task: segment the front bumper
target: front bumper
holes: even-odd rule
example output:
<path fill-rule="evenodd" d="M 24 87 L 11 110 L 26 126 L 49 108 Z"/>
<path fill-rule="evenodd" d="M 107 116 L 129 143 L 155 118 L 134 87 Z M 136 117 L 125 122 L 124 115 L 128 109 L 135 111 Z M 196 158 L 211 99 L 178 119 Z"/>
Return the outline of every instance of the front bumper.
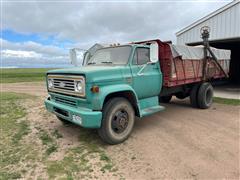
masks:
<path fill-rule="evenodd" d="M 50 97 L 48 97 L 45 101 L 45 105 L 47 110 L 68 121 L 86 128 L 100 128 L 101 124 L 102 116 L 102 112 L 100 111 L 92 111 L 92 110 L 87 108 L 77 107 L 77 108 L 54 102 L 50 100 Z M 77 117 L 78 115 L 78 118 L 74 118 Z"/>

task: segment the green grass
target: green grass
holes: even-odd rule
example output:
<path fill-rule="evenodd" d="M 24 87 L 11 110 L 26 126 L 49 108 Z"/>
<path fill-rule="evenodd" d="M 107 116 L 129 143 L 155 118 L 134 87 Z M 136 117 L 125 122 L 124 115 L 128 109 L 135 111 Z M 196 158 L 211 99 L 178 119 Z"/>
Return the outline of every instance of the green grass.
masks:
<path fill-rule="evenodd" d="M 60 133 L 59 132 L 56 128 L 52 133 L 53 136 L 58 139 L 61 138 L 63 138 L 63 135 Z"/>
<path fill-rule="evenodd" d="M 14 135 L 12 139 L 13 141 L 13 143 L 17 144 L 25 135 L 29 134 L 30 131 L 29 126 L 27 122 L 28 121 L 21 121 L 21 123 L 18 123 L 18 130 Z"/>
<path fill-rule="evenodd" d="M 104 145 L 97 135 L 96 130 L 92 130 L 80 128 L 78 132 L 79 138 L 77 142 L 75 142 L 76 146 L 69 147 L 64 151 L 59 160 L 52 160 L 51 155 L 63 150 L 59 145 L 61 141 L 65 138 L 56 128 L 50 129 L 35 122 L 33 124 L 26 118 L 27 112 L 21 105 L 24 101 L 30 98 L 34 99 L 30 96 L 22 94 L 2 92 L 0 98 L 0 129 L 1 133 L 0 138 L 0 179 L 3 180 L 25 178 L 25 175 L 31 173 L 34 177 L 34 174 L 37 170 L 40 163 L 40 167 L 44 167 L 44 172 L 48 175 L 48 179 L 62 178 L 63 179 L 78 179 L 95 178 L 93 171 L 97 171 L 101 173 L 115 173 L 117 169 L 109 156 L 105 153 Z M 43 112 L 42 117 L 47 119 L 47 115 L 45 118 Z"/>
<path fill-rule="evenodd" d="M 48 70 L 50 70 L 51 69 L 43 68 L 20 68 L 18 69 L 0 69 L 1 74 L 0 83 L 8 83 L 25 82 L 43 81 L 45 80 L 45 75 Z"/>
<path fill-rule="evenodd" d="M 65 179 L 76 179 L 95 178 L 91 176 L 91 172 L 97 169 L 103 173 L 108 172 L 115 172 L 118 170 L 110 158 L 105 152 L 102 146 L 103 145 L 93 130 L 81 129 L 80 131 L 79 140 L 81 143 L 79 146 L 69 149 L 66 153 L 64 157 L 61 161 L 49 161 L 47 167 L 47 171 L 51 180 L 57 177 L 62 177 Z M 91 162 L 91 159 L 95 159 L 94 158 L 98 160 L 99 166 L 97 166 Z M 80 171 L 80 177 L 77 175 Z"/>
<path fill-rule="evenodd" d="M 46 149 L 45 154 L 48 156 L 54 152 L 56 152 L 58 147 L 55 139 L 46 131 L 42 129 L 38 129 L 40 130 L 39 135 L 40 140 L 41 138 L 42 143 L 45 147 Z M 52 133 L 53 134 L 55 131 Z"/>
<path fill-rule="evenodd" d="M 1 101 L 0 106 L 0 122 L 1 126 L 0 127 L 1 131 L 0 142 L 0 152 L 1 156 L 0 161 L 0 179 L 15 179 L 21 177 L 21 170 L 13 170 L 13 167 L 17 166 L 18 164 L 23 162 L 27 159 L 34 159 L 35 155 L 35 151 L 28 145 L 21 145 L 20 142 L 24 136 L 28 135 L 30 132 L 28 121 L 24 118 L 26 114 L 26 110 L 17 103 L 19 99 L 27 98 L 26 95 L 11 93 L 3 92 L 5 93 L 1 93 L 0 100 Z"/>
<path fill-rule="evenodd" d="M 8 101 L 12 101 L 10 102 L 14 101 L 15 102 L 17 100 L 30 98 L 34 97 L 26 94 L 19 94 L 11 92 L 1 92 L 0 94 L 0 98 L 2 106 L 4 107 L 4 103 L 3 105 L 2 100 L 3 102 Z"/>
<path fill-rule="evenodd" d="M 214 97 L 213 101 L 216 103 L 224 104 L 238 106 L 240 105 L 240 100 L 238 99 L 231 99 L 216 97 Z"/>

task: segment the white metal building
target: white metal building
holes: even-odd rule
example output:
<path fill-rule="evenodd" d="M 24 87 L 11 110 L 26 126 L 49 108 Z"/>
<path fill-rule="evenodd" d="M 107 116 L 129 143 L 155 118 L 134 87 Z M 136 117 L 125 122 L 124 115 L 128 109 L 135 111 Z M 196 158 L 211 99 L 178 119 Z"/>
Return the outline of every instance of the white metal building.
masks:
<path fill-rule="evenodd" d="M 176 33 L 177 39 L 177 44 L 193 43 L 197 43 L 202 41 L 201 37 L 200 36 L 200 31 L 201 27 L 205 26 L 209 26 L 210 28 L 210 39 L 208 39 L 212 41 L 217 40 L 224 40 L 229 39 L 240 38 L 240 0 L 235 0 L 223 7 L 202 18 L 188 26 Z"/>
<path fill-rule="evenodd" d="M 230 49 L 231 51 L 230 76 L 232 80 L 240 84 L 240 0 L 235 0 L 217 10 L 204 17 L 184 28 L 176 33 L 177 39 L 177 44 L 200 45 L 202 42 L 200 31 L 201 27 L 206 26 L 210 26 L 210 45 L 217 48 Z"/>

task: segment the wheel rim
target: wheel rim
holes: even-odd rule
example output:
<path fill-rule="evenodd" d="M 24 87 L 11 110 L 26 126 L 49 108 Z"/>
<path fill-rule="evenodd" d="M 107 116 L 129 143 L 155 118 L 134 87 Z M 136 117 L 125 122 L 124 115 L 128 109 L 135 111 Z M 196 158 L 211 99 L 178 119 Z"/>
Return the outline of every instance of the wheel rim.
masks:
<path fill-rule="evenodd" d="M 123 132 L 127 129 L 129 122 L 129 117 L 128 112 L 123 109 L 119 109 L 121 110 L 116 111 L 113 116 L 112 119 L 111 123 L 112 129 L 115 133 L 119 134 Z"/>

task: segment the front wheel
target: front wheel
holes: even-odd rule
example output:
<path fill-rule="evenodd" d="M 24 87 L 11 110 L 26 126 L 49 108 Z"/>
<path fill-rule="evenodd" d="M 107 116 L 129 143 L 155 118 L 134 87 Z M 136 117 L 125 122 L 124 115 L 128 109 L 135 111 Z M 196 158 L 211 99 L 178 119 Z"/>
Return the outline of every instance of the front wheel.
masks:
<path fill-rule="evenodd" d="M 113 144 L 112 145 L 121 143 L 127 139 L 130 135 L 134 126 L 135 116 L 134 110 L 131 104 L 124 98 L 114 98 L 110 100 L 104 105 L 103 112 L 103 117 L 102 124 L 100 129 L 98 129 L 98 133 L 102 140 L 109 144 Z"/>

